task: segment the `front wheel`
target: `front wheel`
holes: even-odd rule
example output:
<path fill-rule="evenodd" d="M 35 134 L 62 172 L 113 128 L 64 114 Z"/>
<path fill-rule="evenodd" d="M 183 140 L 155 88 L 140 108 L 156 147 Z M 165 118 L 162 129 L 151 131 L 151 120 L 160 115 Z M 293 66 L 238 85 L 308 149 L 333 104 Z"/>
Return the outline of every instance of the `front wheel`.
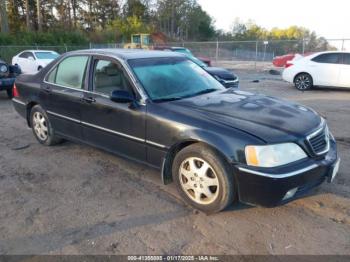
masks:
<path fill-rule="evenodd" d="M 228 165 L 218 152 L 206 146 L 199 144 L 195 144 L 185 148 L 178 153 L 174 160 L 172 169 L 173 181 L 175 181 L 177 188 L 179 192 L 188 204 L 206 213 L 213 213 L 218 212 L 224 209 L 233 202 L 235 195 L 234 177 Z"/>
<path fill-rule="evenodd" d="M 56 136 L 55 132 L 50 123 L 46 113 L 39 105 L 37 105 L 32 108 L 30 116 L 30 121 L 34 136 L 35 136 L 38 141 L 42 144 L 49 146 L 57 144 L 61 142 L 61 139 Z"/>
<path fill-rule="evenodd" d="M 294 80 L 294 84 L 295 86 L 298 90 L 303 91 L 311 89 L 313 86 L 313 81 L 312 76 L 306 73 L 301 73 L 296 76 Z"/>

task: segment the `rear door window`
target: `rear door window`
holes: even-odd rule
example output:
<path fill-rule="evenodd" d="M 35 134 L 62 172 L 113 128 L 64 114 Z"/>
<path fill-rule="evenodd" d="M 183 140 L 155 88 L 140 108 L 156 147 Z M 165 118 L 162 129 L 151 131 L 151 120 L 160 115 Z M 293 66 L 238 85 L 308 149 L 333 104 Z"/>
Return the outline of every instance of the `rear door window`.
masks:
<path fill-rule="evenodd" d="M 26 59 L 30 57 L 33 57 L 34 58 L 33 54 L 30 52 L 24 52 L 20 54 L 19 57 L 21 58 L 25 58 Z"/>
<path fill-rule="evenodd" d="M 66 87 L 78 89 L 82 89 L 83 87 L 84 78 L 86 70 L 89 57 L 87 56 L 74 56 L 66 58 L 58 64 L 54 70 L 53 69 L 47 78 L 48 82 L 52 83 Z"/>
<path fill-rule="evenodd" d="M 312 61 L 319 63 L 336 64 L 340 63 L 341 59 L 341 54 L 337 53 L 330 53 L 326 54 L 322 54 L 312 59 Z"/>

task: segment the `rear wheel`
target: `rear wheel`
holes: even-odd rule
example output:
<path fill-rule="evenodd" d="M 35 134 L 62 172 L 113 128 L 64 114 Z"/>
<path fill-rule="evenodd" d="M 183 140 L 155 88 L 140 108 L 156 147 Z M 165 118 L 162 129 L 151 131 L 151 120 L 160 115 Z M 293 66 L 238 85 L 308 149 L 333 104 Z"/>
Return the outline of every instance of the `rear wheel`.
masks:
<path fill-rule="evenodd" d="M 57 144 L 62 141 L 61 139 L 56 136 L 54 130 L 51 125 L 47 116 L 46 112 L 38 105 L 37 105 L 32 108 L 30 116 L 30 121 L 31 125 L 34 135 L 38 141 L 42 144 L 49 146 Z"/>
<path fill-rule="evenodd" d="M 179 192 L 188 204 L 206 213 L 213 213 L 218 212 L 224 209 L 233 202 L 235 194 L 234 185 L 234 178 L 226 161 L 214 150 L 206 146 L 199 144 L 195 144 L 190 146 L 189 146 L 179 152 L 174 159 L 172 170 L 173 180 L 176 184 Z"/>
<path fill-rule="evenodd" d="M 313 81 L 312 76 L 306 73 L 301 73 L 296 76 L 294 80 L 294 84 L 297 89 L 303 91 L 311 89 L 313 86 Z"/>

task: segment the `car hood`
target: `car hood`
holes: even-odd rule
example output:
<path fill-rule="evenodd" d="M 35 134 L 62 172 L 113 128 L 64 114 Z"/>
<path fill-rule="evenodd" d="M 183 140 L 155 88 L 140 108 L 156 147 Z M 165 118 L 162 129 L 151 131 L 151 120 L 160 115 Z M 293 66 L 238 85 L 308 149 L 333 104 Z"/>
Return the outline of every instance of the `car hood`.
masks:
<path fill-rule="evenodd" d="M 206 119 L 213 122 L 217 122 L 221 124 L 247 132 L 269 143 L 275 143 L 298 140 L 304 137 L 319 126 L 321 119 L 319 115 L 314 111 L 304 106 L 276 98 L 263 95 L 250 93 L 242 91 L 229 89 L 224 91 L 219 91 L 186 99 L 179 100 L 171 102 L 172 106 L 176 106 L 176 111 L 186 111 L 191 110 L 190 114 L 198 118 Z"/>
<path fill-rule="evenodd" d="M 213 67 L 207 67 L 204 69 L 212 75 L 215 75 L 221 78 L 221 79 L 228 80 L 234 80 L 238 77 L 236 75 L 228 70 L 223 68 Z"/>

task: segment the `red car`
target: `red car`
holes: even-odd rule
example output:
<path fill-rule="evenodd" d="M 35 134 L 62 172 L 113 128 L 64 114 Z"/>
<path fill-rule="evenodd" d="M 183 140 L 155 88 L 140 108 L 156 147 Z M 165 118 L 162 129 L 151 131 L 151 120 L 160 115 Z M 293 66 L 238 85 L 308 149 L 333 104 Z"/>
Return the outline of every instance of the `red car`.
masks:
<path fill-rule="evenodd" d="M 309 53 L 299 54 L 288 54 L 281 56 L 276 56 L 273 60 L 272 62 L 274 66 L 279 67 L 286 67 L 287 62 L 293 60 L 296 56 L 303 57 L 313 54 L 312 52 L 307 52 Z"/>
<path fill-rule="evenodd" d="M 295 56 L 295 54 L 285 54 L 287 55 L 280 56 L 276 56 L 273 60 L 272 62 L 274 66 L 279 67 L 285 67 L 286 63 L 289 61 L 293 60 Z"/>

